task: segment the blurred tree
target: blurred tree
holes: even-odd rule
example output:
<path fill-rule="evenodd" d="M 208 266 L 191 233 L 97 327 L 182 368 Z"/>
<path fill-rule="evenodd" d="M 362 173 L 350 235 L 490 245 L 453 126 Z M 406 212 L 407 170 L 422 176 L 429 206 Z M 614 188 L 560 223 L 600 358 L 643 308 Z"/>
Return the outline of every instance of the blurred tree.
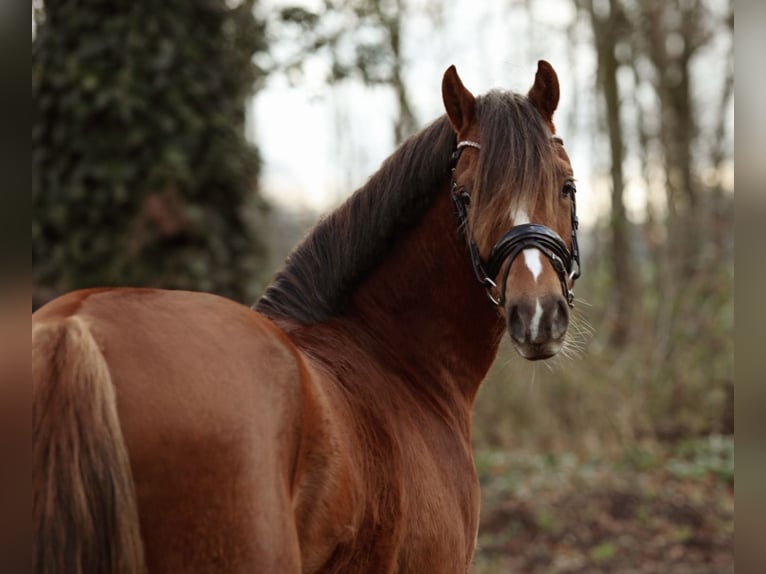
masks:
<path fill-rule="evenodd" d="M 389 85 L 395 94 L 398 112 L 394 122 L 394 139 L 397 144 L 416 131 L 418 124 L 412 108 L 404 74 L 406 64 L 403 52 L 403 26 L 409 14 L 407 2 L 403 0 L 326 0 L 320 11 L 312 11 L 303 6 L 291 6 L 280 9 L 278 20 L 284 27 L 284 33 L 295 38 L 297 49 L 276 64 L 293 78 L 299 77 L 307 58 L 321 54 L 329 57 L 331 64 L 328 83 L 336 83 L 351 78 L 360 79 L 367 85 Z"/>
<path fill-rule="evenodd" d="M 598 65 L 598 91 L 611 151 L 612 199 L 608 293 L 613 313 L 595 320 L 610 331 L 610 346 L 620 350 L 622 358 L 630 348 L 645 354 L 642 369 L 632 373 L 630 378 L 651 384 L 647 402 L 656 435 L 670 437 L 717 429 L 721 423 L 712 412 L 726 412 L 732 395 L 732 328 L 731 281 L 733 277 L 731 195 L 723 193 L 722 178 L 731 155 L 731 101 L 733 89 L 733 56 L 719 48 L 733 43 L 733 4 L 709 1 L 689 2 L 682 0 L 574 0 L 591 27 Z M 629 221 L 624 204 L 626 157 L 638 158 L 641 171 L 632 175 L 633 182 L 644 189 L 647 200 L 646 222 Z M 723 63 L 721 71 L 709 72 L 710 63 Z"/>
<path fill-rule="evenodd" d="M 702 2 L 637 0 L 629 11 L 636 33 L 632 37 L 635 66 L 644 69 L 644 85 L 653 87 L 659 122 L 647 142 L 659 152 L 655 154 L 661 165 L 666 196 L 665 239 L 657 253 L 658 270 L 654 287 L 661 295 L 658 302 L 654 332 L 658 351 L 658 372 L 668 377 L 666 412 L 659 433 L 673 436 L 688 431 L 697 415 L 688 411 L 691 397 L 704 393 L 708 396 L 719 396 L 725 401 L 727 387 L 732 382 L 730 369 L 721 369 L 713 360 L 706 378 L 696 382 L 688 376 L 688 365 L 678 359 L 700 345 L 700 333 L 710 333 L 710 349 L 718 352 L 729 347 L 714 335 L 729 327 L 728 304 L 721 302 L 722 282 L 731 280 L 733 269 L 731 257 L 719 249 L 714 239 L 716 226 L 731 224 L 731 217 L 724 214 L 724 221 L 716 222 L 711 219 L 711 207 L 716 201 L 715 186 L 708 186 L 699 175 L 706 171 L 721 170 L 721 165 L 702 154 L 702 139 L 707 107 L 715 109 L 713 101 L 702 103 L 694 71 L 696 61 L 719 31 L 733 32 L 726 22 L 733 19 L 733 5 L 729 3 L 723 23 L 713 16 L 714 2 Z M 721 116 L 713 120 L 713 151 L 723 141 L 731 81 L 723 81 L 721 104 L 716 110 Z M 720 71 L 722 77 L 727 76 L 730 63 L 724 58 L 726 69 Z"/>
<path fill-rule="evenodd" d="M 625 146 L 621 113 L 621 98 L 618 74 L 621 63 L 618 58 L 619 38 L 625 35 L 626 21 L 617 0 L 609 0 L 603 4 L 600 10 L 595 8 L 593 0 L 584 0 L 594 33 L 597 61 L 598 83 L 603 99 L 610 150 L 611 178 L 611 210 L 609 225 L 611 237 L 610 246 L 610 264 L 614 290 L 612 317 L 610 328 L 610 342 L 617 347 L 625 345 L 629 339 L 629 332 L 636 319 L 636 278 L 629 223 L 624 202 L 625 179 L 623 169 L 625 158 Z"/>
<path fill-rule="evenodd" d="M 37 11 L 37 25 L 32 47 L 32 217 L 34 283 L 39 300 L 76 287 L 123 284 L 195 289 L 215 292 L 243 301 L 254 297 L 260 280 L 259 264 L 264 258 L 264 244 L 247 221 L 267 208 L 256 189 L 259 162 L 257 151 L 244 140 L 245 103 L 263 72 L 252 64 L 253 54 L 266 48 L 264 26 L 253 15 L 255 0 L 232 2 L 224 0 L 139 0 L 132 2 L 101 2 L 94 0 L 58 0 Z"/>

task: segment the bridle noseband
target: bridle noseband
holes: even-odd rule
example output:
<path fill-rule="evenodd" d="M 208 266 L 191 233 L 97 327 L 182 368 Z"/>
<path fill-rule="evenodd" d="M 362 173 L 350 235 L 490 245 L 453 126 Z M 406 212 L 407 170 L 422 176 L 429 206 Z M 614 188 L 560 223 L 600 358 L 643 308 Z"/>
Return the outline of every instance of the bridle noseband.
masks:
<path fill-rule="evenodd" d="M 562 192 L 571 198 L 571 253 L 565 243 L 555 231 L 541 224 L 529 223 L 514 226 L 493 246 L 488 261 L 484 262 L 468 227 L 468 207 L 472 199 L 467 191 L 459 192 L 455 176 L 455 169 L 462 152 L 467 146 L 480 150 L 481 144 L 468 140 L 459 141 L 450 159 L 451 183 L 451 195 L 454 203 L 459 226 L 465 231 L 474 272 L 478 280 L 485 288 L 492 303 L 498 306 L 504 306 L 507 280 L 514 259 L 524 250 L 530 248 L 538 249 L 549 259 L 561 282 L 562 292 L 570 307 L 573 307 L 574 295 L 567 282 L 576 280 L 580 275 L 580 256 L 576 233 L 578 226 L 575 198 L 576 187 L 573 181 L 569 180 L 565 183 Z M 510 260 L 503 275 L 499 296 L 494 294 L 497 287 L 496 278 L 506 260 Z M 554 141 L 564 144 L 558 136 L 553 136 Z"/>

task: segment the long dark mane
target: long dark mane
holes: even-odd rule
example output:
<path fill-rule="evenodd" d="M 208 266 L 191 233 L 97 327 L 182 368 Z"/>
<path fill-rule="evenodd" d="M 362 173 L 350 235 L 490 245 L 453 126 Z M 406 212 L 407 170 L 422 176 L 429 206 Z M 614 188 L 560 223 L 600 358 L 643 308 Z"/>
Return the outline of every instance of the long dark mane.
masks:
<path fill-rule="evenodd" d="M 444 191 L 448 176 L 449 159 L 456 146 L 455 136 L 446 116 L 442 116 L 426 128 L 406 141 L 386 160 L 378 171 L 340 207 L 322 220 L 292 253 L 254 308 L 271 318 L 286 318 L 305 324 L 321 323 L 342 312 L 349 297 L 395 242 L 404 232 L 419 222 L 439 191 Z M 525 97 L 508 92 L 494 91 L 476 99 L 483 145 L 477 185 L 482 203 L 492 200 L 488 190 L 498 189 L 498 182 L 503 182 L 502 189 L 511 189 L 520 194 L 533 193 L 549 184 L 544 181 L 552 172 L 545 159 L 551 157 L 549 138 L 540 115 Z"/>

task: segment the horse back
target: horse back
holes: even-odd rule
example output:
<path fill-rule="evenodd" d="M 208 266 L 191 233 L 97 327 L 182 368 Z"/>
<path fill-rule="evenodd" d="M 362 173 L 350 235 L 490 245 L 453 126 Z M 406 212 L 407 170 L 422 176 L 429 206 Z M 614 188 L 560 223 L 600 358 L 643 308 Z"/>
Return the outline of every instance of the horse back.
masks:
<path fill-rule="evenodd" d="M 248 308 L 220 297 L 199 293 L 138 289 L 112 289 L 75 292 L 44 306 L 32 318 L 38 329 L 76 318 L 88 328 L 104 357 L 116 395 L 117 410 L 134 480 L 140 526 L 149 572 L 205 571 L 210 572 L 265 571 L 298 572 L 300 567 L 298 540 L 292 512 L 293 479 L 301 440 L 305 368 L 291 343 L 274 324 Z"/>

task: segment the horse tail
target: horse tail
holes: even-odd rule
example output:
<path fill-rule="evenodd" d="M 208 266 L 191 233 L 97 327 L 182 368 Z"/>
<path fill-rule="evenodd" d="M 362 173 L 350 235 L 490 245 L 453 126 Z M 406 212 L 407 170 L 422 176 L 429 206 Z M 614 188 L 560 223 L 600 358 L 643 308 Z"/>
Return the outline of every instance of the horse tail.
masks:
<path fill-rule="evenodd" d="M 142 573 L 146 571 L 139 526 L 135 489 L 125 442 L 118 419 L 115 390 L 105 359 L 85 322 L 76 316 L 33 326 L 32 342 L 33 412 L 33 556 L 36 573 L 68 572 L 82 574 Z"/>

